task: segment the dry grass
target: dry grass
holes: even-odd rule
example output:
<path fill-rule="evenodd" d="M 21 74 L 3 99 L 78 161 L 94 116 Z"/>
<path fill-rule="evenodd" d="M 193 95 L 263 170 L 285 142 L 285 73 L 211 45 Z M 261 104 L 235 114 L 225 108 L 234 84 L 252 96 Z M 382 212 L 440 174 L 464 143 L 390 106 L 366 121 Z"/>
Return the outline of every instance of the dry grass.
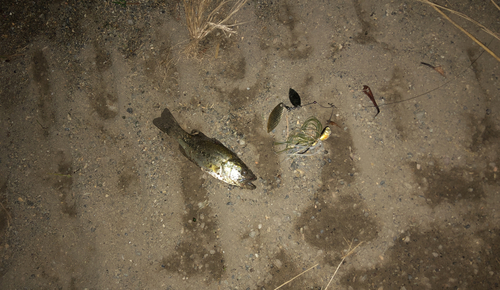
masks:
<path fill-rule="evenodd" d="M 434 3 L 427 0 L 419 0 L 419 1 L 429 5 L 433 8 L 447 20 L 455 26 L 475 42 L 488 52 L 492 56 L 498 61 L 500 61 L 500 57 L 499 57 L 481 42 L 478 39 L 468 32 L 462 27 L 450 19 L 442 10 L 448 11 L 465 19 L 477 25 L 484 31 L 492 36 L 498 40 L 500 40 L 500 36 L 496 33 L 483 26 L 483 25 L 467 16 L 461 13 Z M 491 2 L 500 10 L 497 4 L 492 0 Z"/>
<path fill-rule="evenodd" d="M 340 267 L 344 261 L 347 257 L 353 254 L 357 247 L 358 248 L 362 243 L 363 242 L 358 243 L 355 247 L 351 249 L 353 243 L 351 242 L 349 245 L 349 249 L 347 250 L 347 254 L 342 257 L 342 259 L 338 265 L 336 269 L 329 282 L 325 288 L 325 290 L 327 290 L 327 289 L 333 280 Z"/>
<path fill-rule="evenodd" d="M 184 51 L 187 55 L 193 57 L 197 56 L 198 48 L 200 41 L 213 31 L 218 29 L 229 35 L 237 33 L 232 27 L 236 26 L 238 24 L 228 24 L 229 20 L 239 11 L 248 0 L 237 0 L 226 15 L 223 8 L 230 2 L 227 0 L 223 0 L 218 4 L 211 0 L 183 0 L 187 25 L 191 38 L 190 42 Z M 215 6 L 212 11 L 209 10 Z M 225 17 L 221 15 L 225 13 Z"/>
<path fill-rule="evenodd" d="M 333 280 L 340 267 L 344 261 L 347 257 L 352 255 L 355 251 L 363 242 L 358 243 L 353 249 L 352 247 L 353 243 L 352 240 L 349 244 L 349 248 L 346 250 L 347 254 L 345 254 L 342 258 L 330 280 L 328 284 L 326 285 L 325 290 L 327 290 L 327 289 Z M 285 282 L 273 290 L 277 290 L 288 284 L 300 276 L 304 274 L 319 265 L 319 263 L 317 263 L 306 270 L 295 276 L 289 280 Z"/>
<path fill-rule="evenodd" d="M 281 288 L 287 284 L 291 282 L 295 279 L 304 274 L 318 265 L 320 264 L 318 263 L 317 263 L 301 273 L 297 275 L 291 279 L 282 284 L 273 290 L 277 290 Z"/>
<path fill-rule="evenodd" d="M 500 6 L 493 1 L 495 0 L 491 0 L 491 1 L 495 7 L 499 10 L 500 10 Z"/>

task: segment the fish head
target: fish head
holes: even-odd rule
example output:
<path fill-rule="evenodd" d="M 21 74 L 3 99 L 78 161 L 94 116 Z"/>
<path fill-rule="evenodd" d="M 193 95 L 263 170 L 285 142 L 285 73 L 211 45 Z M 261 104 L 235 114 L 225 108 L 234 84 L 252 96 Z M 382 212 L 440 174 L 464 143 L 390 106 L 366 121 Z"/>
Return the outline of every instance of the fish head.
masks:
<path fill-rule="evenodd" d="M 257 178 L 249 168 L 240 160 L 236 159 L 237 160 L 231 160 L 226 164 L 225 168 L 226 174 L 232 182 L 228 182 L 246 189 L 250 189 L 252 190 L 257 187 L 250 182 L 255 181 Z"/>
<path fill-rule="evenodd" d="M 251 182 L 256 180 L 257 178 L 250 169 L 248 169 L 243 163 L 242 165 L 244 166 L 241 166 L 239 171 L 240 175 L 237 179 L 237 185 L 243 188 L 252 190 L 256 188 L 257 187 L 253 184 Z"/>
<path fill-rule="evenodd" d="M 255 181 L 257 178 L 247 167 L 247 170 L 243 170 L 241 174 L 242 178 L 240 180 L 241 187 L 243 188 L 252 190 L 256 188 L 256 186 L 255 185 L 251 183 L 251 181 Z"/>

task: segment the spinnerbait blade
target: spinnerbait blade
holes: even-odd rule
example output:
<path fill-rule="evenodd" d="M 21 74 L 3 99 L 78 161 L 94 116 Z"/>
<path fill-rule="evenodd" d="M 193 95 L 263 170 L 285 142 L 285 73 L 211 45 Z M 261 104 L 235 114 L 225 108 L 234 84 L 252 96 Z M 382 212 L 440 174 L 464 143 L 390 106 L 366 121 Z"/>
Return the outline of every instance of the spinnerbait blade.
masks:
<path fill-rule="evenodd" d="M 268 133 L 275 129 L 279 123 L 283 114 L 284 109 L 284 105 L 283 103 L 279 103 L 272 111 L 269 116 L 267 127 Z"/>

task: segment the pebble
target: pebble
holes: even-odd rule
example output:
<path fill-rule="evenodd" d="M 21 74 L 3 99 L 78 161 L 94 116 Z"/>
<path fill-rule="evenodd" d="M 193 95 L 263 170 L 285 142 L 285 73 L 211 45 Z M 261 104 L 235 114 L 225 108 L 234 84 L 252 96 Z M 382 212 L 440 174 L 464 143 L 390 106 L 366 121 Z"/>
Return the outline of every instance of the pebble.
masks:
<path fill-rule="evenodd" d="M 425 114 L 425 111 L 422 111 L 418 112 L 415 114 L 416 118 L 420 120 L 424 118 Z"/>

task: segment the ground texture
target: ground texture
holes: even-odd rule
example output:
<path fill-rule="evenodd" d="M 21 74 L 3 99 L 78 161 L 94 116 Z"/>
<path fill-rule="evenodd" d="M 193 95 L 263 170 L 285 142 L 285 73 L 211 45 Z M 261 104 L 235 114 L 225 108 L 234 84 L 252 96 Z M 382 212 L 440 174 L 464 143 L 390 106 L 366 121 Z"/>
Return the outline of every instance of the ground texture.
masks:
<path fill-rule="evenodd" d="M 361 244 L 342 264 L 328 289 L 500 289 L 500 63 L 427 5 L 416 1 L 361 0 L 343 1 L 250 1 L 234 16 L 236 36 L 215 31 L 200 43 L 196 60 L 182 53 L 190 41 L 182 1 L 51 1 L 5 0 L 0 3 L 1 24 L 0 31 L 0 289 L 274 289 L 307 269 L 314 268 L 280 289 L 324 289 L 350 246 Z M 254 191 L 229 186 L 204 173 L 180 153 L 177 142 L 151 124 L 167 106 L 186 131 L 196 129 L 222 142 L 242 159 L 258 177 Z M 331 136 L 317 155 L 289 158 L 275 153 L 274 142 L 279 141 L 311 115 L 325 123 L 333 121 Z M 500 31 L 500 13 L 490 1 L 455 1 L 452 8 L 465 13 L 496 32 Z M 304 103 L 318 102 L 286 113 L 277 128 L 269 134 L 266 128 L 269 114 L 280 101 L 289 106 L 288 88 L 296 89 Z M 500 44 L 478 28 L 453 18 L 499 55 Z M 380 115 L 361 89 L 368 84 L 381 108 Z M 446 76 L 421 63 L 442 67 Z"/>

